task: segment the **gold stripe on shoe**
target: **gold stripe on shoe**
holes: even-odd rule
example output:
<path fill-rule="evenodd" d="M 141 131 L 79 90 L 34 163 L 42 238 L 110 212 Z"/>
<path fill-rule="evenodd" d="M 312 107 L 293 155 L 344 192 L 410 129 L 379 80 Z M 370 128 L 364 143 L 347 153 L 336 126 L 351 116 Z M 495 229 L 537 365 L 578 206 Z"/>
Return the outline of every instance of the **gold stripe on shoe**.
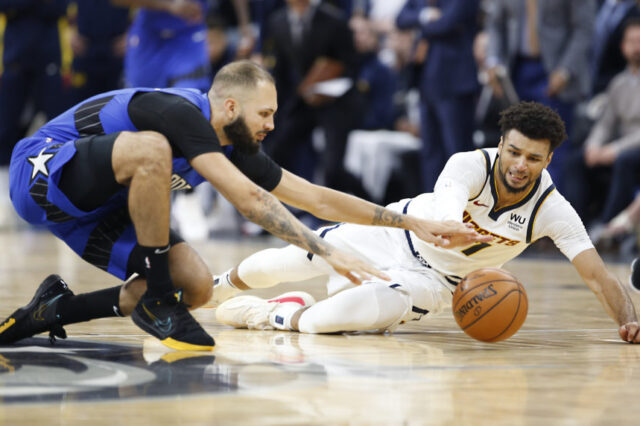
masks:
<path fill-rule="evenodd" d="M 212 351 L 215 345 L 200 345 L 187 343 L 178 341 L 169 337 L 160 342 L 172 349 L 186 351 Z"/>

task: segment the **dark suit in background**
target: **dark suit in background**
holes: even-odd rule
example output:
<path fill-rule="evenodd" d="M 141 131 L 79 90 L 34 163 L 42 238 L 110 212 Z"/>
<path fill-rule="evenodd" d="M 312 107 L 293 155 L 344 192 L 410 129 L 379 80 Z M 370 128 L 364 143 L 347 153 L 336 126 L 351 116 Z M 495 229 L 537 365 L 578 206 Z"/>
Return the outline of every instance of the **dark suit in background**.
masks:
<path fill-rule="evenodd" d="M 279 92 L 280 111 L 276 117 L 276 129 L 264 145 L 275 161 L 287 169 L 299 170 L 301 150 L 307 146 L 314 128 L 322 128 L 325 136 L 325 147 L 321 155 L 322 167 L 326 186 L 364 196 L 360 181 L 346 171 L 343 162 L 348 133 L 362 121 L 360 97 L 354 87 L 338 98 L 321 100 L 303 97 L 300 86 L 319 70 L 318 63 L 323 62 L 330 65 L 317 74 L 327 73 L 323 78 L 348 77 L 355 81 L 357 75 L 356 58 L 352 34 L 346 18 L 340 10 L 324 3 L 314 6 L 309 3 L 301 22 L 294 20 L 289 6 L 277 11 L 269 18 L 263 40 L 264 64 L 273 72 Z M 307 173 L 300 171 L 304 177 L 314 178 Z"/>
<path fill-rule="evenodd" d="M 640 16 L 640 8 L 636 0 L 605 0 L 600 7 L 595 19 L 593 47 L 591 67 L 592 79 L 592 96 L 605 91 L 609 83 L 615 75 L 623 71 L 627 64 L 620 50 L 625 20 L 632 17 Z"/>
<path fill-rule="evenodd" d="M 423 66 L 420 82 L 421 106 L 421 136 L 422 140 L 421 159 L 422 192 L 431 192 L 438 176 L 448 158 L 455 153 L 472 149 L 472 138 L 475 102 L 479 86 L 477 79 L 477 69 L 472 52 L 473 39 L 476 33 L 476 24 L 479 2 L 475 0 L 408 0 L 398 16 L 397 25 L 399 29 L 418 28 L 421 38 L 428 42 L 427 56 Z M 429 20 L 424 17 L 424 11 L 427 6 L 439 9 L 440 15 L 437 19 Z"/>
<path fill-rule="evenodd" d="M 589 65 L 596 6 L 595 0 L 493 0 L 488 9 L 486 28 L 489 34 L 489 41 L 487 57 L 487 68 L 492 69 L 498 66 L 504 66 L 511 77 L 520 100 L 539 102 L 556 110 L 564 120 L 570 138 L 575 104 L 589 95 L 591 89 Z M 565 158 L 570 145 L 565 143 L 554 151 L 554 159 L 548 168 L 556 184 L 561 190 L 564 182 Z M 537 26 L 531 30 L 536 36 L 538 49 L 532 49 L 529 18 Z M 529 7 L 536 10 L 529 16 Z M 556 84 L 560 78 L 563 84 Z"/>

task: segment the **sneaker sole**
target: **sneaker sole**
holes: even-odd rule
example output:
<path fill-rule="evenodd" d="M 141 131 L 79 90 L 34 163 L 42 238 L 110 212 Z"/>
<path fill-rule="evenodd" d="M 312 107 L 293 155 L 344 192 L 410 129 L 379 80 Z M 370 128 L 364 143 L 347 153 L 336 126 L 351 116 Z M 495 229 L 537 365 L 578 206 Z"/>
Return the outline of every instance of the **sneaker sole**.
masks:
<path fill-rule="evenodd" d="M 215 343 L 209 346 L 207 345 L 199 345 L 181 342 L 172 338 L 168 338 L 159 341 L 164 345 L 172 349 L 180 351 L 211 351 L 215 348 Z"/>
<path fill-rule="evenodd" d="M 169 337 L 163 339 L 151 328 L 144 322 L 135 309 L 134 310 L 131 315 L 133 322 L 140 328 L 147 333 L 156 338 L 163 344 L 171 349 L 183 351 L 212 351 L 215 346 L 215 343 L 212 337 L 213 345 L 200 345 L 192 343 L 182 342 L 173 338 Z"/>

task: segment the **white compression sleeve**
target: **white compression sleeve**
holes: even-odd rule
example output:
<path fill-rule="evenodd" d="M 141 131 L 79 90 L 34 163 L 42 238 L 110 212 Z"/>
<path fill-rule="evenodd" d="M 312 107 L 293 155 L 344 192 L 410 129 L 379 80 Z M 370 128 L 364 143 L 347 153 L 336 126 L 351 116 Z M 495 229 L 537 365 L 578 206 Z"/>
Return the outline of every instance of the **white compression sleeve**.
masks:
<path fill-rule="evenodd" d="M 305 333 L 330 333 L 344 331 L 366 331 L 383 330 L 396 324 L 410 311 L 412 306 L 410 296 L 400 291 L 394 290 L 386 284 L 375 282 L 369 282 L 356 287 L 345 290 L 313 305 L 301 314 L 298 324 L 299 331 Z"/>
<path fill-rule="evenodd" d="M 331 273 L 333 269 L 322 259 L 315 259 L 319 256 L 314 256 L 313 262 L 308 259 L 307 252 L 295 246 L 290 245 L 280 249 L 273 248 L 260 251 L 244 259 L 238 266 L 238 274 L 241 280 L 251 288 L 268 288 L 283 282 L 291 282 L 300 281 Z"/>

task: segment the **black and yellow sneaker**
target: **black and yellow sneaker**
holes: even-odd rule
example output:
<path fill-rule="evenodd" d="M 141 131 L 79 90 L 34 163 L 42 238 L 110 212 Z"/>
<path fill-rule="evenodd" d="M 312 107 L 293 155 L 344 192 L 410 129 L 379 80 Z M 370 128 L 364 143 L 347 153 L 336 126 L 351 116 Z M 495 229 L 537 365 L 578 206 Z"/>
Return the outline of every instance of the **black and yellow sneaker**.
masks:
<path fill-rule="evenodd" d="M 159 339 L 165 345 L 173 349 L 191 351 L 211 351 L 215 344 L 213 338 L 209 336 L 189 312 L 186 305 L 183 301 L 183 295 L 182 290 L 176 290 L 159 297 L 150 296 L 148 292 L 144 294 L 132 313 L 132 318 L 135 324 L 148 333 Z"/>
<path fill-rule="evenodd" d="M 0 326 L 0 345 L 12 344 L 17 341 L 46 331 L 50 331 L 50 339 L 53 344 L 55 337 L 66 338 L 67 334 L 60 323 L 60 318 L 56 312 L 58 301 L 62 298 L 74 295 L 60 276 L 54 274 L 49 276 L 41 283 L 29 304 L 17 310 L 6 319 Z"/>

